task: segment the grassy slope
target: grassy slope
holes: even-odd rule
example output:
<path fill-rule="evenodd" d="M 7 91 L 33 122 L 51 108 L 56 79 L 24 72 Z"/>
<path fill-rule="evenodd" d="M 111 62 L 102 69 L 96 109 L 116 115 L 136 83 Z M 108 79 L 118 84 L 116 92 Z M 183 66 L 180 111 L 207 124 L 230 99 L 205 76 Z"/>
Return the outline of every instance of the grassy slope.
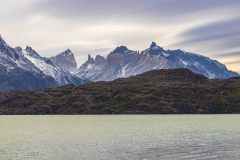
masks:
<path fill-rule="evenodd" d="M 119 79 L 112 82 L 99 82 L 78 86 L 68 85 L 63 87 L 23 93 L 0 94 L 0 114 L 148 114 L 146 113 L 152 114 L 195 113 L 240 113 L 240 79 L 236 78 L 225 80 L 209 80 L 201 75 L 195 74 L 186 69 L 179 69 L 175 70 L 164 70 L 152 71 L 133 77 L 125 79 Z"/>

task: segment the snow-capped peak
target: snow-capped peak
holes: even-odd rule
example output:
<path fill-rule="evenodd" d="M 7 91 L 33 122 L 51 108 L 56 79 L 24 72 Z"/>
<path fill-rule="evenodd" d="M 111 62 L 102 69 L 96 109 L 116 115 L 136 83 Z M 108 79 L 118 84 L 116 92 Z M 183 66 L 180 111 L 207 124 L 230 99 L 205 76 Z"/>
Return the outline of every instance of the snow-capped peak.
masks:
<path fill-rule="evenodd" d="M 45 58 L 40 56 L 35 50 L 28 46 L 24 49 L 17 47 L 13 48 L 5 42 L 0 35 L 0 65 L 1 75 L 0 84 L 8 84 L 5 89 L 0 88 L 0 92 L 2 90 L 35 89 L 39 89 L 48 87 L 52 87 L 59 86 L 67 84 L 80 84 L 85 82 L 85 79 L 81 79 L 73 75 L 69 72 L 62 66 L 58 65 L 49 58 Z M 71 55 L 63 58 L 72 60 L 73 56 Z"/>
<path fill-rule="evenodd" d="M 73 55 L 72 51 L 69 49 L 68 49 L 63 52 L 58 55 L 62 55 L 61 56 Z"/>
<path fill-rule="evenodd" d="M 156 42 L 152 42 L 150 46 L 150 49 L 151 51 L 156 50 L 163 50 L 163 48 L 159 46 L 158 46 Z"/>
<path fill-rule="evenodd" d="M 2 45 L 6 44 L 6 43 L 0 34 L 0 46 L 2 43 Z"/>
<path fill-rule="evenodd" d="M 53 78 L 58 84 L 58 85 L 62 85 L 66 84 L 73 83 L 77 84 L 79 80 L 78 78 L 77 78 L 69 72 L 68 71 L 67 69 L 63 68 L 59 65 L 58 65 L 49 58 L 44 58 L 42 57 L 35 51 L 30 47 L 27 47 L 25 51 L 24 52 L 24 56 L 29 60 L 40 70 L 46 75 Z"/>
<path fill-rule="evenodd" d="M 121 46 L 117 47 L 115 50 L 114 49 L 112 53 L 114 54 L 121 53 L 125 53 L 129 51 L 129 49 L 125 46 Z"/>
<path fill-rule="evenodd" d="M 7 57 L 12 59 L 13 60 L 18 60 L 19 58 L 19 56 L 15 49 L 9 46 L 0 35 L 0 55 L 6 58 Z"/>
<path fill-rule="evenodd" d="M 5 51 L 6 53 L 6 51 L 9 52 L 11 52 L 8 50 L 12 48 L 5 42 L 5 41 L 0 34 L 0 51 L 3 52 Z"/>
<path fill-rule="evenodd" d="M 22 52 L 24 50 L 20 47 L 18 46 L 14 48 L 16 49 L 15 50 L 18 52 Z"/>
<path fill-rule="evenodd" d="M 151 49 L 155 47 L 157 47 L 157 46 L 156 42 L 152 42 L 150 46 Z"/>
<path fill-rule="evenodd" d="M 164 50 L 163 48 L 159 46 L 154 42 L 152 42 L 149 49 L 147 49 L 144 51 L 143 52 L 144 54 L 150 56 L 154 56 L 158 55 L 163 54 Z"/>
<path fill-rule="evenodd" d="M 36 51 L 31 48 L 32 47 L 27 46 L 25 50 L 26 52 L 25 53 L 31 56 L 36 57 L 41 57 Z"/>

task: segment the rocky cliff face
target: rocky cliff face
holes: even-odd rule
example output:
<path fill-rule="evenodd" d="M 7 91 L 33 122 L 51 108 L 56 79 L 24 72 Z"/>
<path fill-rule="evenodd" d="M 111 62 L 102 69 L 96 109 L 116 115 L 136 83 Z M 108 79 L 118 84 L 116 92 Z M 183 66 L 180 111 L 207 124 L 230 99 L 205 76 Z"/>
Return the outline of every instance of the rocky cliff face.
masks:
<path fill-rule="evenodd" d="M 230 71 L 222 64 L 218 62 L 207 57 L 192 53 L 179 50 L 166 50 L 159 46 L 153 42 L 149 48 L 139 53 L 135 51 L 129 50 L 126 46 L 122 46 L 118 47 L 113 51 L 105 58 L 98 55 L 94 60 L 90 55 L 86 62 L 74 73 L 80 77 L 86 77 L 93 81 L 110 81 L 115 79 L 124 77 L 128 77 L 143 73 L 151 70 L 164 69 L 187 68 L 196 73 L 201 74 L 211 79 L 217 78 L 224 79 L 231 77 L 239 76 L 237 73 Z"/>
<path fill-rule="evenodd" d="M 70 49 L 67 50 L 62 53 L 61 53 L 54 57 L 51 57 L 51 58 L 53 61 L 55 63 L 61 67 L 62 68 L 70 72 L 73 72 L 77 70 L 77 65 L 74 55 Z"/>

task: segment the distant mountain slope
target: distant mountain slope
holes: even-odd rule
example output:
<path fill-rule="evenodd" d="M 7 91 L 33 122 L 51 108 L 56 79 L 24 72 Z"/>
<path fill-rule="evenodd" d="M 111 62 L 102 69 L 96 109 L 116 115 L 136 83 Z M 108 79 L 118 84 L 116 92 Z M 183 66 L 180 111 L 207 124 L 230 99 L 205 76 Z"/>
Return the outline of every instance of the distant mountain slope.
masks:
<path fill-rule="evenodd" d="M 158 69 L 166 69 L 183 68 L 187 68 L 196 73 L 201 74 L 211 79 L 215 78 L 226 79 L 226 78 L 239 76 L 237 73 L 230 71 L 222 64 L 214 60 L 211 60 L 210 58 L 180 50 L 165 50 L 153 42 L 150 47 L 150 48 L 145 50 L 140 53 L 130 50 L 124 46 L 118 47 L 112 52 L 108 55 L 106 59 L 104 57 L 98 56 L 94 59 L 89 55 L 88 60 L 76 71 L 76 75 L 80 77 L 86 77 L 93 81 L 110 81 L 122 77 L 128 77 L 146 72 L 151 70 Z"/>
<path fill-rule="evenodd" d="M 41 57 L 39 54 L 30 47 L 28 47 L 24 50 L 20 47 L 12 48 L 4 41 L 2 37 L 0 37 L 0 91 L 5 91 L 26 90 L 39 89 L 59 86 L 67 84 L 81 84 L 85 82 L 85 80 L 81 79 L 76 76 L 69 73 L 69 72 L 62 69 L 57 65 L 53 63 L 50 59 Z"/>
<path fill-rule="evenodd" d="M 3 94 L 0 94 L 0 114 L 179 114 L 200 113 L 204 114 L 229 113 L 240 113 L 240 78 L 232 78 L 225 80 L 210 80 L 200 74 L 196 74 L 187 69 L 172 69 L 168 70 L 154 70 L 132 77 L 123 79 L 119 79 L 109 82 L 98 82 L 79 86 L 69 85 L 57 88 L 31 92 Z"/>
<path fill-rule="evenodd" d="M 28 47 L 23 51 L 23 55 L 29 60 L 40 70 L 46 75 L 51 77 L 54 78 L 58 85 L 59 86 L 67 84 L 80 84 L 84 81 L 80 79 L 66 70 L 62 69 L 59 65 L 55 64 L 52 60 L 48 58 L 42 57 L 35 51 L 30 47 Z"/>
<path fill-rule="evenodd" d="M 61 53 L 54 57 L 51 57 L 51 60 L 56 64 L 60 66 L 62 66 L 60 67 L 70 72 L 73 72 L 77 70 L 77 65 L 74 55 L 70 49 L 67 50 L 62 53 Z"/>

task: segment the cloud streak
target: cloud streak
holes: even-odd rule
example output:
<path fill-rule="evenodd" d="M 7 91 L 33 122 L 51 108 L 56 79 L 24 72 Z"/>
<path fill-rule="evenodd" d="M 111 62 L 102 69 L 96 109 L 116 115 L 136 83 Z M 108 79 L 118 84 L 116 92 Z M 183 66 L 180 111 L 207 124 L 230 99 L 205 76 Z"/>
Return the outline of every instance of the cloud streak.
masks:
<path fill-rule="evenodd" d="M 98 17 L 103 15 L 107 16 L 116 15 L 127 13 L 155 16 L 156 14 L 165 16 L 169 15 L 174 17 L 179 14 L 184 14 L 196 12 L 201 10 L 205 10 L 211 8 L 213 8 L 230 4 L 239 4 L 239 0 L 231 0 L 227 1 L 223 0 L 209 0 L 204 2 L 200 1 L 184 0 L 156 0 L 152 1 L 144 0 L 106 0 L 102 1 L 98 0 L 68 0 L 67 2 L 64 0 L 43 0 L 36 2 L 33 8 L 35 10 L 46 12 L 51 15 L 70 18 L 73 17 L 91 16 Z"/>
<path fill-rule="evenodd" d="M 229 20 L 217 22 L 216 22 L 209 24 L 205 24 L 201 26 L 197 26 L 194 28 L 192 28 L 183 32 L 178 35 L 179 37 L 183 37 L 183 41 L 182 41 L 176 44 L 179 45 L 185 45 L 193 43 L 196 43 L 204 41 L 209 41 L 219 39 L 231 38 L 232 37 L 239 36 L 240 34 L 240 19 L 233 19 Z"/>
<path fill-rule="evenodd" d="M 236 61 L 226 62 L 227 65 L 240 64 L 240 60 L 234 60 Z"/>
<path fill-rule="evenodd" d="M 221 53 L 214 55 L 217 57 L 227 57 L 231 56 L 234 57 L 239 56 L 240 58 L 240 51 L 234 51 L 236 52 L 231 52 Z"/>

